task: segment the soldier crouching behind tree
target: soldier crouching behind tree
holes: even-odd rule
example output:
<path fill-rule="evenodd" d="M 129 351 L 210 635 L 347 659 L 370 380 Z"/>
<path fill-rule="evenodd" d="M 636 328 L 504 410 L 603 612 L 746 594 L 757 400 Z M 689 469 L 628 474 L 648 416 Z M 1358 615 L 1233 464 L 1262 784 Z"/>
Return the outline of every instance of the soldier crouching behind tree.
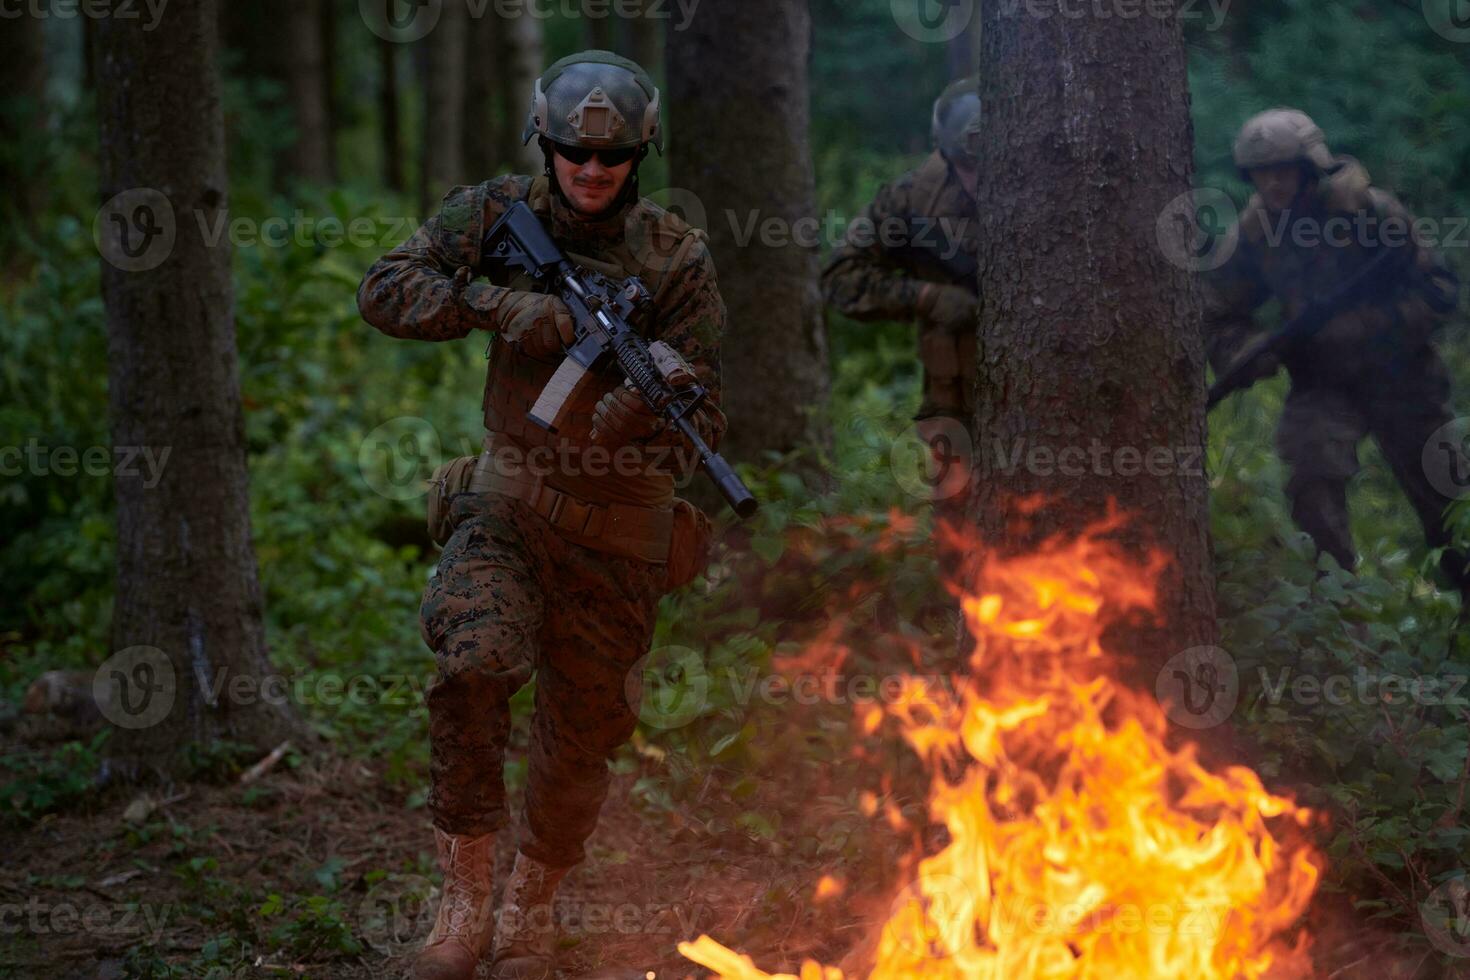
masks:
<path fill-rule="evenodd" d="M 436 341 L 460 340 L 479 328 L 493 335 L 484 401 L 485 452 L 444 474 L 449 538 L 421 608 L 422 635 L 437 657 L 438 676 L 428 691 L 432 784 L 429 802 L 445 886 L 435 925 L 413 968 L 421 980 L 469 980 L 484 952 L 493 951 L 493 978 L 548 977 L 553 969 L 554 930 L 544 927 L 558 882 L 580 860 L 609 786 L 608 758 L 636 727 L 629 670 L 649 650 L 659 596 L 689 576 L 708 536 L 707 520 L 673 495 L 678 473 L 652 461 L 691 458 L 684 440 L 611 373 L 553 435 L 526 418 L 574 335 L 569 309 L 528 279 L 496 269 L 490 283 L 471 281 L 483 271 L 483 235 L 514 202 L 525 201 L 576 265 L 615 277 L 640 276 L 655 299 L 644 333 L 674 349 L 711 396 L 694 419 L 700 435 L 713 445 L 726 425 L 719 409 L 719 345 L 726 315 L 703 234 L 638 195 L 637 169 L 651 144 L 661 149 L 659 92 L 640 66 L 607 52 L 591 51 L 558 61 L 537 82 L 523 139 L 538 135 L 547 165 L 542 177 L 508 176 L 449 192 L 439 214 L 369 271 L 358 293 L 363 318 L 391 337 Z M 501 768 L 510 728 L 509 698 L 532 677 L 537 677 L 522 837 L 498 913 L 490 915 L 495 834 L 508 824 Z M 638 467 L 609 465 L 610 452 L 635 447 Z M 504 460 L 534 459 L 539 449 L 550 471 L 506 466 Z"/>
<path fill-rule="evenodd" d="M 963 523 L 969 472 L 968 433 L 973 420 L 978 308 L 978 214 L 976 201 L 981 110 L 977 78 L 972 77 L 951 83 L 934 103 L 931 128 L 934 150 L 921 166 L 879 189 L 875 198 L 852 223 L 843 243 L 835 250 L 821 276 L 827 304 L 858 321 L 917 321 L 919 354 L 923 369 L 922 400 L 915 418 L 917 433 L 934 451 L 937 478 L 934 487 L 935 519 L 957 529 Z M 939 535 L 941 568 L 948 578 L 956 571 L 960 554 Z"/>
<path fill-rule="evenodd" d="M 1223 265 L 1205 280 L 1205 339 L 1210 360 L 1218 375 L 1234 370 L 1259 333 L 1252 314 L 1273 296 L 1281 302 L 1283 323 L 1340 290 L 1379 257 L 1398 260 L 1369 276 L 1361 292 L 1332 313 L 1322 328 L 1281 353 L 1257 357 L 1253 365 L 1240 364 L 1245 381 L 1271 375 L 1284 365 L 1292 381 L 1277 432 L 1277 448 L 1290 470 L 1287 492 L 1294 521 L 1345 569 L 1353 569 L 1357 558 L 1349 526 L 1347 484 L 1358 470 L 1357 443 L 1372 434 L 1420 519 L 1430 548 L 1450 545 L 1443 514 L 1451 500 L 1435 488 L 1424 465 L 1426 442 L 1452 419 L 1449 374 L 1431 340 L 1457 307 L 1458 279 L 1418 234 L 1413 217 L 1394 195 L 1371 185 L 1367 171 L 1355 158 L 1331 155 L 1322 132 L 1304 112 L 1273 108 L 1245 123 L 1234 145 L 1234 163 L 1256 190 L 1222 245 L 1231 250 Z M 1462 552 L 1447 549 L 1440 566 L 1470 606 L 1470 580 Z"/>

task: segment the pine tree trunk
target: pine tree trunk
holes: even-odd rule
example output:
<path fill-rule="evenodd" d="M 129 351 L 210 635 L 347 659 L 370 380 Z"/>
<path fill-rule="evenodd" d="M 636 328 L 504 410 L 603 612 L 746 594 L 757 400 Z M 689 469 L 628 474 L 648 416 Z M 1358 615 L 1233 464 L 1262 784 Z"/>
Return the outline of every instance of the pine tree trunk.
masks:
<path fill-rule="evenodd" d="M 465 74 L 464 155 L 467 182 L 476 183 L 487 179 L 497 172 L 496 86 L 498 33 L 505 28 L 492 7 L 486 8 L 482 15 L 471 17 L 467 33 L 469 49 Z"/>
<path fill-rule="evenodd" d="M 424 164 L 421 175 L 420 198 L 424 214 L 431 213 L 440 199 L 451 187 L 465 182 L 463 131 L 465 100 L 465 66 L 467 43 L 465 34 L 468 26 L 467 7 L 459 3 L 445 3 L 438 24 L 423 42 L 427 47 L 423 148 Z"/>
<path fill-rule="evenodd" d="M 44 134 L 47 124 L 45 93 L 47 75 L 44 44 L 44 19 L 23 11 L 20 16 L 6 21 L 0 33 L 0 93 L 0 138 L 8 148 L 0 158 L 0 183 L 11 206 L 22 221 L 30 224 L 43 209 L 47 191 L 43 167 L 25 165 L 21 147 L 36 144 L 39 135 Z"/>
<path fill-rule="evenodd" d="M 784 0 L 749 0 L 740 4 L 701 4 L 687 30 L 668 32 L 667 57 L 671 185 L 694 195 L 702 205 L 730 322 L 723 343 L 723 406 L 731 422 L 724 449 L 733 460 L 757 460 L 769 449 L 784 453 L 822 438 L 807 411 L 825 405 L 829 390 L 827 345 L 818 284 L 818 231 L 796 224 L 816 214 L 813 167 L 808 139 L 808 60 L 811 26 L 807 3 Z"/>
<path fill-rule="evenodd" d="M 1151 545 L 1163 549 L 1172 561 L 1162 580 L 1158 622 L 1121 632 L 1117 646 L 1139 659 L 1136 681 L 1152 691 L 1157 670 L 1174 653 L 1214 642 L 1217 636 L 1202 448 L 1206 440 L 1199 298 L 1191 275 L 1166 257 L 1157 236 L 1157 219 L 1171 200 L 1189 190 L 1193 163 L 1185 49 L 1178 17 L 1072 18 L 1057 10 L 1057 0 L 1040 0 L 1050 16 L 1032 16 L 1037 4 L 1009 9 L 1003 3 L 983 6 L 981 91 L 986 117 L 979 212 L 982 217 L 980 355 L 974 449 L 979 477 L 971 508 L 988 546 L 1023 552 L 1054 531 L 1076 534 L 1116 502 L 1132 519 L 1122 536 L 1141 556 Z M 1045 497 L 1046 507 L 1030 521 L 1019 521 L 1027 495 Z"/>
<path fill-rule="evenodd" d="M 329 183 L 332 178 L 325 56 L 322 29 L 324 0 L 289 0 L 285 19 L 286 39 L 285 81 L 292 113 L 295 139 L 284 155 L 282 163 L 286 176 L 312 183 Z"/>
<path fill-rule="evenodd" d="M 383 179 L 389 189 L 401 193 L 407 189 L 403 158 L 400 110 L 399 53 L 401 45 L 381 37 L 377 42 L 379 65 L 379 107 L 381 146 L 383 161 Z"/>
<path fill-rule="evenodd" d="M 323 129 L 326 147 L 327 170 L 331 181 L 335 182 L 339 175 L 339 166 L 337 142 L 343 119 L 341 97 L 337 82 L 337 27 L 338 7 L 342 0 L 321 0 L 320 14 L 321 60 L 322 66 L 320 77 L 322 87 L 325 122 Z M 353 16 L 357 14 L 354 3 Z"/>
<path fill-rule="evenodd" d="M 646 0 L 637 0 L 627 8 L 636 11 L 636 16 L 622 17 L 618 19 L 615 40 L 617 53 L 634 61 L 655 77 L 661 73 L 662 63 L 663 20 L 650 14 L 659 13 L 659 8 Z"/>
<path fill-rule="evenodd" d="M 117 583 L 112 628 L 113 649 L 157 648 L 122 666 L 113 680 L 129 710 L 109 743 L 110 750 L 151 769 L 178 771 L 184 745 L 226 739 L 265 749 L 300 731 L 283 699 L 241 693 L 268 673 L 260 589 L 251 538 L 243 417 L 234 332 L 228 235 L 209 245 L 208 234 L 228 212 L 224 130 L 217 73 L 214 0 L 170 7 L 151 33 L 136 19 L 109 17 L 98 20 L 96 40 L 102 200 L 130 191 L 130 197 L 104 214 L 102 283 L 109 333 L 109 394 L 113 441 L 120 453 L 146 447 L 162 465 L 121 467 L 117 479 Z"/>
<path fill-rule="evenodd" d="M 544 168 L 543 157 L 534 139 L 528 146 L 522 144 L 521 137 L 530 104 L 534 83 L 543 71 L 544 21 L 530 16 L 515 16 L 502 20 L 498 25 L 497 49 L 499 53 L 497 81 L 500 123 L 497 136 L 498 162 L 513 172 L 539 174 Z"/>

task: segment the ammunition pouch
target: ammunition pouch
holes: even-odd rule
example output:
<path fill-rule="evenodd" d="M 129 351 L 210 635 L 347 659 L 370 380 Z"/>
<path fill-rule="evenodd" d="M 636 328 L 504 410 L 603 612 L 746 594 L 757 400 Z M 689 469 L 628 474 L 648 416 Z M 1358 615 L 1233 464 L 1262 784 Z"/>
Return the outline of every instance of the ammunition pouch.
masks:
<path fill-rule="evenodd" d="M 686 585 L 704 571 L 708 564 L 712 543 L 712 529 L 709 519 L 698 507 L 681 498 L 675 498 L 673 526 L 668 559 L 667 591 L 672 591 Z"/>
<path fill-rule="evenodd" d="M 452 497 L 469 491 L 469 484 L 478 456 L 456 458 L 439 466 L 431 477 L 427 503 L 427 525 L 430 538 L 441 546 L 446 545 L 454 530 L 450 517 L 450 506 Z"/>

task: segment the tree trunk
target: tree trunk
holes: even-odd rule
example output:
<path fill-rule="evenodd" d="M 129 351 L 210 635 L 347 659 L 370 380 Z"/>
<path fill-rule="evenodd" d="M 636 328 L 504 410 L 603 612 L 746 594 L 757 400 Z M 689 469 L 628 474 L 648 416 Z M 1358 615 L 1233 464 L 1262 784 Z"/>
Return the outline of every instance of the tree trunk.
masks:
<path fill-rule="evenodd" d="M 136 18 L 105 17 L 98 21 L 96 39 L 102 200 L 102 283 L 109 335 L 109 398 L 114 446 L 135 463 L 117 471 L 117 591 L 111 629 L 115 658 L 100 675 L 127 711 L 108 715 L 118 726 L 110 750 L 154 769 L 178 771 L 183 745 L 226 739 L 265 749 L 297 731 L 292 710 L 256 686 L 267 673 L 261 593 L 251 538 L 243 416 L 235 345 L 228 237 L 209 243 L 208 232 L 228 215 L 224 130 L 216 63 L 215 2 L 202 0 L 171 8 L 151 32 Z"/>
<path fill-rule="evenodd" d="M 427 45 L 423 147 L 424 159 L 420 182 L 420 201 L 424 214 L 431 213 L 442 196 L 451 187 L 465 182 L 463 135 L 465 100 L 465 77 L 467 9 L 463 3 L 445 3 L 439 22 L 423 43 Z"/>
<path fill-rule="evenodd" d="M 401 45 L 381 37 L 377 42 L 380 73 L 379 106 L 381 145 L 384 169 L 383 178 L 387 187 L 402 194 L 407 188 L 403 160 L 403 149 L 401 131 L 399 79 L 399 52 Z"/>
<path fill-rule="evenodd" d="M 585 25 L 586 44 L 589 49 L 604 50 L 612 50 L 614 42 L 614 25 L 611 16 L 590 16 L 584 12 L 583 18 Z"/>
<path fill-rule="evenodd" d="M 284 21 L 287 33 L 284 79 L 292 112 L 295 138 L 281 161 L 286 176 L 313 183 L 329 183 L 332 178 L 325 56 L 322 29 L 324 0 L 289 0 Z"/>
<path fill-rule="evenodd" d="M 616 52 L 636 62 L 653 76 L 657 77 L 662 66 L 663 20 L 653 14 L 659 13 L 659 8 L 647 0 L 637 0 L 629 8 L 638 11 L 635 16 L 622 17 L 617 21 L 616 40 Z"/>
<path fill-rule="evenodd" d="M 964 30 L 948 42 L 947 50 L 950 79 L 961 79 L 976 73 L 978 62 L 978 37 L 980 16 L 978 7 L 968 20 Z"/>
<path fill-rule="evenodd" d="M 467 32 L 469 55 L 465 74 L 464 157 L 467 180 L 473 183 L 485 180 L 495 174 L 498 169 L 495 89 L 496 85 L 498 36 L 505 28 L 490 5 L 481 15 L 472 17 Z"/>
<path fill-rule="evenodd" d="M 539 174 L 545 168 L 542 155 L 534 140 L 527 146 L 522 144 L 521 136 L 530 105 L 533 86 L 543 69 L 544 28 L 542 19 L 530 16 L 513 16 L 497 23 L 499 119 L 497 159 L 502 166 L 509 166 L 513 172 Z"/>
<path fill-rule="evenodd" d="M 807 3 L 784 0 L 749 0 L 743 3 L 701 4 L 686 30 L 668 32 L 667 58 L 671 185 L 699 199 L 730 320 L 723 344 L 723 406 L 730 420 L 725 452 L 736 460 L 757 460 L 767 449 L 785 453 L 823 438 L 807 413 L 825 405 L 829 389 L 827 344 L 818 289 L 818 229 L 805 227 L 816 213 L 813 168 L 808 139 L 808 57 L 811 29 Z"/>
<path fill-rule="evenodd" d="M 322 68 L 320 74 L 325 122 L 323 127 L 326 149 L 327 170 L 331 181 L 336 182 L 339 174 L 337 139 L 341 129 L 343 118 L 341 99 L 337 81 L 337 21 L 339 0 L 321 0 L 319 23 Z M 355 4 L 352 15 L 356 16 Z"/>
<path fill-rule="evenodd" d="M 5 95 L 0 101 L 0 140 L 5 148 L 0 154 L 0 183 L 18 218 L 30 226 L 43 208 L 46 196 L 45 170 L 38 158 L 35 165 L 28 165 L 25 147 L 38 145 L 48 126 L 45 93 L 47 78 L 44 41 L 44 19 L 23 13 L 6 23 L 0 35 L 0 89 Z"/>
<path fill-rule="evenodd" d="M 987 547 L 1024 552 L 1053 532 L 1078 533 L 1116 502 L 1132 519 L 1120 538 L 1141 556 L 1151 545 L 1166 551 L 1171 563 L 1160 584 L 1159 621 L 1119 631 L 1117 648 L 1138 658 L 1136 682 L 1153 691 L 1157 670 L 1173 653 L 1213 643 L 1217 637 L 1202 451 L 1206 441 L 1199 297 L 1190 272 L 1166 256 L 1156 229 L 1168 203 L 1189 191 L 1193 156 L 1185 51 L 1179 17 L 1075 18 L 1064 16 L 1056 0 L 1041 0 L 1041 8 L 984 4 L 981 95 L 987 118 L 982 149 L 979 365 L 974 448 L 979 479 L 971 507 Z M 1044 497 L 1045 508 L 1025 520 L 1027 495 Z"/>

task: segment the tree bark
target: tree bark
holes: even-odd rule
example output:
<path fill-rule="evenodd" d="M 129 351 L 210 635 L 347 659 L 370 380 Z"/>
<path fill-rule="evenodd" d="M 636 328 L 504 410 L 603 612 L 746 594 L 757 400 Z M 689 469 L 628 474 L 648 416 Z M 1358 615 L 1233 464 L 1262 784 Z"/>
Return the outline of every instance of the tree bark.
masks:
<path fill-rule="evenodd" d="M 292 112 L 295 138 L 281 160 L 286 176 L 313 183 L 329 183 L 332 179 L 327 79 L 322 28 L 324 15 L 322 8 L 326 0 L 289 0 L 282 22 L 286 25 L 284 79 Z"/>
<path fill-rule="evenodd" d="M 646 0 L 637 0 L 628 8 L 637 12 L 635 16 L 623 17 L 618 20 L 615 40 L 617 53 L 634 61 L 655 77 L 659 76 L 662 66 L 663 19 L 652 15 L 659 12 L 659 8 Z"/>
<path fill-rule="evenodd" d="M 118 722 L 109 750 L 152 769 L 178 771 L 184 745 L 227 739 L 265 749 L 298 732 L 294 714 L 277 699 L 234 695 L 231 684 L 243 677 L 257 683 L 268 671 L 260 588 L 250 529 L 245 440 L 235 341 L 228 237 L 210 243 L 206 233 L 228 215 L 224 128 L 216 66 L 215 1 L 171 6 L 151 33 L 135 18 L 103 17 L 96 26 L 101 199 L 128 192 L 123 204 L 108 204 L 99 220 L 109 347 L 109 404 L 114 445 L 124 452 L 146 447 L 161 466 L 120 468 L 115 483 L 117 502 L 117 577 L 112 632 L 114 650 L 151 646 L 146 675 L 131 661 L 111 681 L 126 701 L 141 684 L 147 697 L 135 720 L 162 709 L 164 714 L 137 728 Z"/>
<path fill-rule="evenodd" d="M 381 150 L 383 157 L 383 178 L 387 188 L 400 193 L 407 189 L 403 158 L 400 111 L 399 62 L 400 44 L 381 38 L 377 42 L 380 74 L 379 103 Z"/>
<path fill-rule="evenodd" d="M 483 181 L 496 173 L 499 162 L 497 158 L 496 95 L 498 34 L 503 30 L 502 21 L 495 15 L 494 6 L 487 6 L 482 15 L 471 17 L 467 32 L 469 51 L 465 73 L 464 156 L 467 179 L 471 182 Z"/>
<path fill-rule="evenodd" d="M 497 159 L 501 166 L 508 166 L 513 172 L 539 174 L 544 168 L 543 157 L 534 139 L 527 147 L 520 140 L 530 104 L 533 85 L 543 70 L 544 22 L 536 17 L 521 15 L 507 18 L 497 24 L 499 118 Z"/>
<path fill-rule="evenodd" d="M 0 138 L 9 149 L 0 156 L 0 183 L 20 220 L 30 225 L 44 207 L 47 191 L 43 168 L 26 164 L 22 147 L 35 144 L 46 131 L 48 116 L 45 95 L 47 77 L 44 40 L 44 19 L 24 13 L 7 22 L 0 32 L 0 91 L 5 95 L 0 101 Z"/>
<path fill-rule="evenodd" d="M 757 460 L 769 449 L 783 454 L 825 439 L 809 413 L 825 405 L 829 391 L 828 352 L 818 281 L 818 244 L 815 232 L 803 236 L 799 222 L 816 214 L 813 167 L 808 139 L 808 57 L 812 24 L 806 2 L 750 0 L 744 3 L 701 4 L 687 30 L 668 32 L 667 51 L 671 185 L 695 196 L 705 212 L 711 245 L 730 319 L 723 346 L 723 406 L 730 420 L 724 451 L 736 460 Z"/>
<path fill-rule="evenodd" d="M 438 24 L 423 42 L 427 47 L 423 146 L 424 158 L 420 183 L 420 201 L 424 214 L 429 214 L 442 196 L 451 187 L 465 182 L 463 131 L 465 102 L 465 78 L 467 7 L 459 3 L 445 3 Z"/>
<path fill-rule="evenodd" d="M 322 88 L 325 123 L 323 127 L 325 141 L 327 170 L 331 181 L 335 182 L 339 175 L 339 165 L 337 139 L 341 129 L 343 118 L 341 98 L 337 82 L 337 28 L 338 6 L 343 0 L 321 0 L 319 23 L 321 43 L 321 65 L 320 80 Z"/>
<path fill-rule="evenodd" d="M 1119 633 L 1117 647 L 1137 658 L 1137 682 L 1152 690 L 1157 669 L 1174 653 L 1215 642 L 1217 636 L 1203 451 L 1206 439 L 1199 297 L 1191 273 L 1164 254 L 1157 221 L 1172 199 L 1189 192 L 1193 158 L 1184 44 L 1179 17 L 1075 18 L 1065 16 L 1055 0 L 1042 0 L 1040 7 L 983 6 L 981 90 L 987 121 L 982 149 L 979 362 L 974 448 L 979 479 L 970 505 L 987 547 L 1020 553 L 1053 532 L 1079 533 L 1114 502 L 1133 519 L 1120 537 L 1138 554 L 1159 546 L 1172 562 L 1161 580 L 1158 623 L 1134 625 Z M 1045 498 L 1041 512 L 1022 518 L 1028 495 Z"/>

